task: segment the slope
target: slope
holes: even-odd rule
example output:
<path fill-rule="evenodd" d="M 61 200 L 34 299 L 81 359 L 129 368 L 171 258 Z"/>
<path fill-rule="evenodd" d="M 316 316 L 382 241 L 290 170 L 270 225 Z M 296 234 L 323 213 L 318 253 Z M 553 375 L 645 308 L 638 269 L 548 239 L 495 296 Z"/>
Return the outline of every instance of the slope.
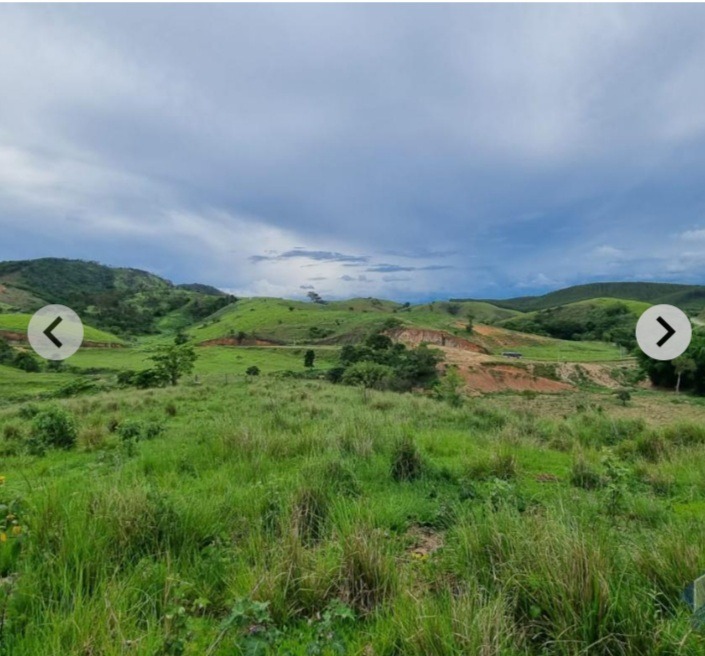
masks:
<path fill-rule="evenodd" d="M 526 312 L 544 309 L 582 301 L 605 297 L 646 302 L 651 304 L 666 303 L 677 305 L 688 311 L 695 311 L 705 309 L 705 286 L 664 283 L 626 282 L 606 282 L 579 285 L 557 290 L 541 296 L 532 296 L 486 301 L 496 306 Z"/>
<path fill-rule="evenodd" d="M 209 286 L 196 284 L 177 286 L 158 276 L 138 269 L 108 267 L 94 262 L 53 258 L 44 258 L 35 260 L 0 262 L 0 312 L 31 312 L 45 304 L 58 303 L 70 306 L 88 323 L 110 332 L 126 335 L 153 333 L 158 331 L 157 321 L 170 313 L 181 312 L 184 319 L 173 324 L 187 324 L 204 317 L 232 302 L 233 298 Z"/>

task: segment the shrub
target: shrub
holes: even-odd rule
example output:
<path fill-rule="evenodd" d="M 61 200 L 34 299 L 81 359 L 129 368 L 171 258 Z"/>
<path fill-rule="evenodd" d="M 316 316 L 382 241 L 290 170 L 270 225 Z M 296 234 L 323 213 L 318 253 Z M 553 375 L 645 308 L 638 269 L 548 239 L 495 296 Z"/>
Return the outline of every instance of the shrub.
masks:
<path fill-rule="evenodd" d="M 362 386 L 366 388 L 383 389 L 390 388 L 394 374 L 394 370 L 389 366 L 370 361 L 357 362 L 346 369 L 342 377 L 342 382 L 347 385 L 355 385 Z"/>
<path fill-rule="evenodd" d="M 122 387 L 135 387 L 141 389 L 146 389 L 165 386 L 168 382 L 168 378 L 163 371 L 153 368 L 149 368 L 138 371 L 133 371 L 129 370 L 118 373 L 117 378 L 118 385 Z"/>
<path fill-rule="evenodd" d="M 32 437 L 44 446 L 70 449 L 75 445 L 78 434 L 76 422 L 72 414 L 59 406 L 50 406 L 35 416 L 32 427 Z"/>
<path fill-rule="evenodd" d="M 516 478 L 517 474 L 517 464 L 516 457 L 511 453 L 507 451 L 502 451 L 493 454 L 490 458 L 478 461 L 467 467 L 466 474 L 467 478 L 474 480 L 484 480 L 494 478 L 507 481 Z"/>
<path fill-rule="evenodd" d="M 35 417 L 41 410 L 39 406 L 33 403 L 29 403 L 21 406 L 18 412 L 19 417 L 23 419 L 31 419 Z"/>
<path fill-rule="evenodd" d="M 680 446 L 692 446 L 705 443 L 705 426 L 699 424 L 682 422 L 677 424 L 669 426 L 663 429 L 663 435 L 666 440 Z"/>
<path fill-rule="evenodd" d="M 254 365 L 247 368 L 246 373 L 247 376 L 259 376 L 260 374 L 260 368 L 255 365 Z"/>
<path fill-rule="evenodd" d="M 648 433 L 637 438 L 635 448 L 636 454 L 650 462 L 657 462 L 667 455 L 668 451 L 668 445 L 661 435 L 654 433 Z"/>
<path fill-rule="evenodd" d="M 155 421 L 133 420 L 128 420 L 121 423 L 117 428 L 117 433 L 123 441 L 139 441 L 153 439 L 162 433 L 163 427 L 160 423 Z"/>
<path fill-rule="evenodd" d="M 605 484 L 603 478 L 595 468 L 583 458 L 579 457 L 572 465 L 570 479 L 572 485 L 588 490 L 593 490 L 601 487 Z"/>
<path fill-rule="evenodd" d="M 7 440 L 18 440 L 22 438 L 22 431 L 20 427 L 16 425 L 12 424 L 7 424 L 3 426 L 3 437 Z"/>
<path fill-rule="evenodd" d="M 393 451 L 391 467 L 391 474 L 393 479 L 398 482 L 415 480 L 422 474 L 423 468 L 423 462 L 420 454 L 413 441 L 410 437 L 405 437 L 398 441 Z"/>
<path fill-rule="evenodd" d="M 39 372 L 41 369 L 40 365 L 36 358 L 27 351 L 19 351 L 15 357 L 13 363 L 15 367 L 26 372 Z"/>
<path fill-rule="evenodd" d="M 75 396 L 82 393 L 93 391 L 98 387 L 91 381 L 84 378 L 78 378 L 60 387 L 54 394 L 55 397 L 60 398 L 67 398 Z"/>

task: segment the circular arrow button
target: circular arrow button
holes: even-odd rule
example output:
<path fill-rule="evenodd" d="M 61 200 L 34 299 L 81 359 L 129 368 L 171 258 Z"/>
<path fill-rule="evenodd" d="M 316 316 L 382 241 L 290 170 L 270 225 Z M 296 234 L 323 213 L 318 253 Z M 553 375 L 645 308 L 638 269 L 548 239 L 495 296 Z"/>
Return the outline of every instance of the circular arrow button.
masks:
<path fill-rule="evenodd" d="M 692 328 L 690 320 L 682 310 L 670 305 L 657 305 L 651 307 L 640 316 L 636 326 L 636 338 L 639 346 L 646 355 L 654 359 L 663 361 L 675 359 L 683 353 L 689 346 L 692 335 Z"/>
<path fill-rule="evenodd" d="M 27 334 L 29 342 L 36 353 L 43 358 L 56 361 L 63 360 L 75 354 L 82 344 L 84 335 L 84 329 L 80 318 L 74 311 L 64 305 L 47 305 L 35 313 L 29 323 Z"/>

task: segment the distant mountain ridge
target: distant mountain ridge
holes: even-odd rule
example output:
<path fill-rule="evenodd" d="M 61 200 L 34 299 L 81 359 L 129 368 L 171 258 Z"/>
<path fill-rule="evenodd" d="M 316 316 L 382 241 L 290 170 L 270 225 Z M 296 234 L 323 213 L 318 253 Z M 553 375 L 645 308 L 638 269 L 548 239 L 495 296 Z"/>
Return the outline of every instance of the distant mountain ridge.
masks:
<path fill-rule="evenodd" d="M 697 313 L 705 308 L 705 286 L 669 283 L 641 282 L 600 282 L 573 286 L 555 291 L 539 296 L 530 296 L 505 299 L 481 299 L 486 302 L 504 308 L 525 312 L 535 311 L 598 298 L 610 298 L 646 302 L 652 304 L 668 304 L 675 305 L 690 313 Z"/>

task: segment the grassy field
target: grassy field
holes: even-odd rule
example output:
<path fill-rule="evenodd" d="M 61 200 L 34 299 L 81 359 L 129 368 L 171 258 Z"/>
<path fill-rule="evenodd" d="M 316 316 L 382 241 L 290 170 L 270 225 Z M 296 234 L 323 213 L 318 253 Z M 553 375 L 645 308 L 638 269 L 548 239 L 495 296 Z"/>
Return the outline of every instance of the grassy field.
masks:
<path fill-rule="evenodd" d="M 32 317 L 32 314 L 14 313 L 0 313 L 0 331 L 4 330 L 16 332 L 26 333 L 30 321 Z M 110 344 L 117 344 L 122 343 L 121 339 L 111 334 L 84 324 L 84 341 L 95 342 Z"/>
<path fill-rule="evenodd" d="M 258 366 L 265 373 L 288 370 L 295 371 L 304 371 L 303 357 L 307 348 L 299 347 L 218 347 L 197 348 L 197 357 L 194 375 L 211 374 L 244 374 L 246 369 L 251 366 Z M 82 349 L 69 360 L 70 365 L 82 369 L 108 369 L 118 371 L 126 369 L 138 370 L 150 366 L 149 358 L 151 346 L 140 348 L 112 349 Z M 316 365 L 320 368 L 326 368 L 332 365 L 337 356 L 337 349 L 329 347 L 313 347 L 316 357 Z"/>
<path fill-rule="evenodd" d="M 584 341 L 550 340 L 543 344 L 532 344 L 523 346 L 517 349 L 525 358 L 540 361 L 573 362 L 585 363 L 590 362 L 606 362 L 630 359 L 625 350 L 613 345 L 602 342 Z"/>
<path fill-rule="evenodd" d="M 28 373 L 9 366 L 0 365 L 0 404 L 27 397 L 54 391 L 63 385 L 73 380 L 74 376 L 60 373 Z"/>
<path fill-rule="evenodd" d="M 328 335 L 333 336 L 367 332 L 393 314 L 381 301 L 379 307 L 373 310 L 352 302 L 347 305 L 336 303 L 323 305 L 276 299 L 255 299 L 241 300 L 234 306 L 215 314 L 204 323 L 190 330 L 189 335 L 198 343 L 213 339 L 236 335 L 241 332 L 261 338 L 291 343 L 296 342 L 306 343 L 312 339 L 311 328 L 322 330 Z"/>
<path fill-rule="evenodd" d="M 465 401 L 459 408 L 420 395 L 373 392 L 321 382 L 261 379 L 146 391 L 120 391 L 40 404 L 15 404 L 0 408 L 0 501 L 5 509 L 0 543 L 0 649 L 16 656 L 67 654 L 145 654 L 229 655 L 233 654 L 488 655 L 624 655 L 705 653 L 705 637 L 694 631 L 680 591 L 705 569 L 705 458 L 702 404 L 662 394 L 634 398 L 634 417 L 607 395 L 566 395 L 552 399 L 514 395 Z M 52 426 L 45 417 L 63 417 L 64 436 L 75 423 L 78 441 L 71 450 L 37 449 Z M 673 407 L 681 413 L 677 423 L 650 420 L 650 413 Z"/>

